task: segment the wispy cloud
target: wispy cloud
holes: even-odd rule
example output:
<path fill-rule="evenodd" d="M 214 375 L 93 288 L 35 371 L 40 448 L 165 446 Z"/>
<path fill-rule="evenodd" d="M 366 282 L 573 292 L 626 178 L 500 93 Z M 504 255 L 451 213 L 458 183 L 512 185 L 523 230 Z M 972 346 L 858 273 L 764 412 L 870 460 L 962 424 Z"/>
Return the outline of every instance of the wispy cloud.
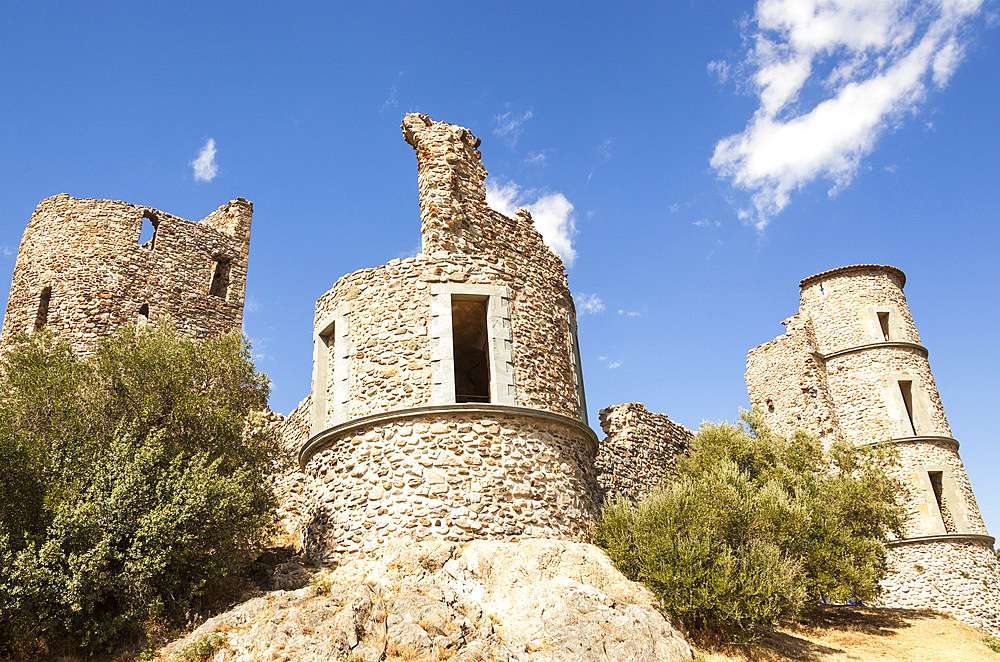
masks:
<path fill-rule="evenodd" d="M 190 164 L 192 166 L 195 180 L 206 182 L 212 181 L 218 175 L 218 166 L 215 159 L 217 151 L 215 142 L 213 138 L 209 138 L 199 152 L 197 156 Z"/>
<path fill-rule="evenodd" d="M 5 257 L 9 257 L 15 255 L 16 251 L 8 245 L 4 244 L 0 247 L 0 251 Z"/>
<path fill-rule="evenodd" d="M 390 87 L 387 97 L 383 103 L 381 108 L 383 111 L 390 107 L 398 107 L 397 92 L 397 87 L 398 86 L 394 85 Z"/>
<path fill-rule="evenodd" d="M 744 61 L 735 67 L 710 64 L 710 72 L 746 71 L 747 77 L 741 81 L 755 91 L 760 105 L 743 132 L 718 141 L 710 163 L 717 172 L 750 195 L 749 204 L 739 210 L 740 217 L 762 231 L 789 203 L 792 192 L 820 178 L 832 181 L 831 196 L 850 184 L 864 158 L 872 152 L 880 136 L 919 108 L 931 87 L 944 88 L 962 59 L 969 39 L 965 28 L 980 11 L 985 0 L 758 0 L 753 20 L 748 23 L 748 47 Z"/>
<path fill-rule="evenodd" d="M 532 165 L 544 165 L 548 162 L 549 156 L 549 150 L 536 153 L 530 153 L 524 160 L 525 163 Z"/>
<path fill-rule="evenodd" d="M 605 306 L 602 300 L 595 294 L 578 293 L 576 296 L 578 310 L 583 314 L 595 314 L 605 311 Z"/>
<path fill-rule="evenodd" d="M 500 138 L 510 146 L 514 147 L 523 132 L 523 126 L 527 121 L 533 117 L 533 113 L 530 109 L 519 114 L 512 111 L 508 111 L 502 114 L 499 114 L 494 117 L 495 128 L 493 130 L 493 134 Z"/>
<path fill-rule="evenodd" d="M 598 147 L 598 153 L 606 160 L 610 160 L 613 155 L 612 147 L 614 146 L 615 138 L 606 138 Z"/>
<path fill-rule="evenodd" d="M 704 218 L 693 222 L 692 224 L 697 227 L 703 228 L 716 227 L 721 227 L 721 222 L 717 220 L 716 221 L 712 221 L 706 218 Z"/>
<path fill-rule="evenodd" d="M 721 84 L 728 81 L 730 76 L 730 67 L 728 63 L 722 60 L 717 61 L 710 61 L 707 66 L 707 71 L 712 75 L 716 76 Z"/>
<path fill-rule="evenodd" d="M 641 312 L 632 310 L 618 309 L 617 314 L 624 317 L 633 318 L 641 317 L 642 316 Z"/>
<path fill-rule="evenodd" d="M 572 267 L 576 256 L 573 241 L 576 234 L 574 207 L 561 192 L 541 193 L 531 189 L 523 190 L 514 182 L 495 183 L 487 178 L 486 187 L 486 196 L 487 204 L 494 209 L 509 216 L 513 215 L 519 207 L 524 207 L 531 213 L 534 224 L 551 250 L 561 257 L 567 267 Z"/>
<path fill-rule="evenodd" d="M 261 307 L 259 303 L 255 298 L 251 297 L 246 297 L 244 305 L 244 311 L 247 313 L 256 313 L 260 311 Z"/>

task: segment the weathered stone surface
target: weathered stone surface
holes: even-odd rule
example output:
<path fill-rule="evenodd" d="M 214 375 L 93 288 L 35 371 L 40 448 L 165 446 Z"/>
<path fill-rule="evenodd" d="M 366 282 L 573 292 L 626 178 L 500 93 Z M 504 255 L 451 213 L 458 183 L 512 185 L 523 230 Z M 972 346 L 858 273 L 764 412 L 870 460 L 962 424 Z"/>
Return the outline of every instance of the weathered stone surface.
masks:
<path fill-rule="evenodd" d="M 607 437 L 601 441 L 595 467 L 604 498 L 611 499 L 621 495 L 633 500 L 639 500 L 654 486 L 665 478 L 679 455 L 687 452 L 694 433 L 683 426 L 672 421 L 665 415 L 651 412 L 641 403 L 626 403 L 605 408 L 600 413 L 601 426 Z"/>
<path fill-rule="evenodd" d="M 241 328 L 253 204 L 239 197 L 200 221 L 195 223 L 148 207 L 117 201 L 72 198 L 64 193 L 40 201 L 22 237 L 0 338 L 0 349 L 17 333 L 46 327 L 66 339 L 79 355 L 91 354 L 100 338 L 112 334 L 125 323 L 152 324 L 169 314 L 180 332 L 192 337 L 203 338 Z M 144 217 L 157 224 L 154 239 L 138 244 Z"/>
<path fill-rule="evenodd" d="M 517 542 L 477 541 L 471 543 L 392 541 L 374 558 L 357 558 L 323 576 L 325 591 L 319 594 L 315 587 L 275 592 L 251 600 L 207 622 L 190 635 L 161 650 L 161 657 L 170 656 L 196 637 L 222 631 L 229 646 L 217 655 L 215 661 L 249 662 L 260 660 L 381 660 L 386 659 L 614 662 L 691 660 L 694 652 L 657 610 L 651 593 L 622 576 L 599 549 L 587 544 L 532 538 Z"/>

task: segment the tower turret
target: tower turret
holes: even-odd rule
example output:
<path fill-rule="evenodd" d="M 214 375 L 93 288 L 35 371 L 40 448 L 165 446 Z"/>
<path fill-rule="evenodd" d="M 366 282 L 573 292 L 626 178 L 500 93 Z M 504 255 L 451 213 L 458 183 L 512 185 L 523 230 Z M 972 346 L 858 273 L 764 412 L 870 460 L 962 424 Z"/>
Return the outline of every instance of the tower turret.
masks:
<path fill-rule="evenodd" d="M 800 311 L 786 322 L 786 334 L 749 352 L 746 377 L 752 405 L 762 410 L 772 428 L 786 435 L 799 428 L 820 436 L 826 446 L 840 438 L 856 445 L 890 443 L 899 451 L 900 464 L 893 471 L 904 485 L 907 516 L 903 538 L 890 542 L 890 571 L 883 583 L 882 603 L 892 606 L 936 609 L 996 632 L 1000 627 L 1000 576 L 992 547 L 994 539 L 988 535 L 946 417 L 928 361 L 928 350 L 922 345 L 903 292 L 906 276 L 897 268 L 878 265 L 855 265 L 824 272 L 800 281 Z"/>
<path fill-rule="evenodd" d="M 403 121 L 404 135 L 417 154 L 423 242 L 421 254 L 344 276 L 317 302 L 314 329 L 314 365 L 309 438 L 302 446 L 299 461 L 316 485 L 306 523 L 305 547 L 312 556 L 325 559 L 346 552 L 373 550 L 394 535 L 455 540 L 532 536 L 583 538 L 597 502 L 593 464 L 597 438 L 588 426 L 576 339 L 575 311 L 561 260 L 547 248 L 525 210 L 510 218 L 486 206 L 478 139 L 466 129 L 410 113 Z"/>

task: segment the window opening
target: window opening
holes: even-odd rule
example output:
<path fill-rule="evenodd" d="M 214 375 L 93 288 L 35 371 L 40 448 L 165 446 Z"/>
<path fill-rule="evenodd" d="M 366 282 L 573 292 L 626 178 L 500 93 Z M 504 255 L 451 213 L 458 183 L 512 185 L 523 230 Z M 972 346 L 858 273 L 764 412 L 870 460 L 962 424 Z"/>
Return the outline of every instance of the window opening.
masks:
<path fill-rule="evenodd" d="M 219 257 L 213 261 L 213 272 L 209 295 L 227 298 L 230 279 L 230 273 L 231 259 Z"/>
<path fill-rule="evenodd" d="M 51 287 L 44 287 L 41 292 L 39 299 L 39 303 L 34 327 L 36 331 L 40 330 L 47 324 L 49 308 L 51 296 Z"/>
<path fill-rule="evenodd" d="M 890 312 L 878 312 L 877 314 L 884 341 L 890 341 Z"/>
<path fill-rule="evenodd" d="M 458 300 L 452 299 L 452 328 L 454 365 L 455 399 L 457 403 L 477 402 L 490 403 L 490 379 L 487 324 L 487 300 Z"/>
<path fill-rule="evenodd" d="M 955 533 L 957 530 L 954 520 L 947 506 L 943 488 L 943 472 L 939 471 L 929 471 L 928 474 L 934 495 L 946 533 Z"/>
<path fill-rule="evenodd" d="M 156 234 L 159 222 L 153 215 L 145 214 L 142 219 L 138 244 L 143 247 L 152 250 L 155 246 Z"/>
<path fill-rule="evenodd" d="M 335 348 L 334 335 L 335 325 L 330 325 L 327 329 L 320 333 L 319 338 L 322 344 L 321 350 L 322 356 L 318 359 L 325 362 L 321 369 L 321 373 L 325 379 L 325 383 L 319 386 L 324 390 L 328 406 L 331 406 L 335 404 L 334 390 L 335 386 L 334 371 L 335 357 L 334 352 Z M 324 416 L 328 413 L 324 411 Z"/>
<path fill-rule="evenodd" d="M 913 412 L 912 381 L 908 380 L 899 380 L 898 384 L 903 401 L 907 417 L 914 435 L 918 434 L 914 423 Z"/>
<path fill-rule="evenodd" d="M 142 304 L 139 310 L 138 314 L 141 321 L 148 321 L 149 315 L 149 304 Z"/>

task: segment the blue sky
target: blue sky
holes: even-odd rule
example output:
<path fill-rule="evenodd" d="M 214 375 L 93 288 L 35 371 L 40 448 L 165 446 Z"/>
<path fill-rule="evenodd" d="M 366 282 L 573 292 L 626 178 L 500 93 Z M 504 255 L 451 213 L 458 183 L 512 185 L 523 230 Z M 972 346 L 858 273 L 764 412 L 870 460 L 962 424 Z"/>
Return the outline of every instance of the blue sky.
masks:
<path fill-rule="evenodd" d="M 638 400 L 690 427 L 733 417 L 748 401 L 743 377 L 746 350 L 783 332 L 779 322 L 797 311 L 799 279 L 836 266 L 870 262 L 896 265 L 908 273 L 907 295 L 990 532 L 1000 533 L 1000 454 L 992 408 L 1000 399 L 999 299 L 996 284 L 1000 166 L 1000 46 L 997 4 L 983 0 L 835 0 L 818 4 L 806 0 L 634 4 L 408 3 L 1 3 L 0 12 L 0 272 L 6 289 L 25 224 L 39 200 L 57 193 L 146 204 L 186 218 L 200 219 L 233 197 L 255 202 L 245 328 L 254 343 L 258 366 L 273 378 L 272 409 L 288 413 L 310 389 L 312 305 L 341 275 L 418 251 L 419 237 L 415 159 L 398 126 L 410 110 L 467 127 L 480 137 L 492 202 L 530 206 L 552 245 L 563 253 L 580 315 L 580 338 L 591 420 L 608 404 Z"/>

